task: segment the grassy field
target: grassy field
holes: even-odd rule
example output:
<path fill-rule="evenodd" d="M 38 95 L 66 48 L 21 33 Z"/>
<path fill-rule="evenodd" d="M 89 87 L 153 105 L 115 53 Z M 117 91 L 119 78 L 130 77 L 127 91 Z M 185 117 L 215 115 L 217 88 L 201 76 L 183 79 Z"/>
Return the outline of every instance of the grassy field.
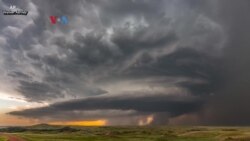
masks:
<path fill-rule="evenodd" d="M 0 135 L 0 141 L 7 141 L 7 139 L 5 137 L 1 137 Z"/>
<path fill-rule="evenodd" d="M 62 127 L 64 128 L 54 128 L 56 129 L 50 128 L 49 130 L 34 128 L 24 131 L 16 133 L 10 133 L 22 138 L 27 141 L 250 141 L 250 128 L 243 128 L 237 127 L 239 128 L 233 127 L 234 128 L 226 127 L 72 127 L 68 128 Z"/>

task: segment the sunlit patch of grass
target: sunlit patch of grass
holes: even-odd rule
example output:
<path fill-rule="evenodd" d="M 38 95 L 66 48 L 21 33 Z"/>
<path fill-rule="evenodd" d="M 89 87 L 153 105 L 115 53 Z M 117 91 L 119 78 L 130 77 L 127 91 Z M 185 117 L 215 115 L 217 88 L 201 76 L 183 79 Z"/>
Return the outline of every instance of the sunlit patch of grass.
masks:
<path fill-rule="evenodd" d="M 250 141 L 250 128 L 239 128 L 217 127 L 72 127 L 64 128 L 59 128 L 55 130 L 51 131 L 43 130 L 31 129 L 28 131 L 22 132 L 14 134 L 23 138 L 27 141 L 119 141 L 179 141 Z"/>
<path fill-rule="evenodd" d="M 7 138 L 0 136 L 0 141 L 7 141 Z"/>
<path fill-rule="evenodd" d="M 75 134 L 76 133 L 70 134 L 26 134 L 28 133 L 19 135 L 21 136 L 28 141 L 84 141 L 118 141 L 116 140 L 123 141 L 202 141 L 215 141 L 215 140 L 209 137 L 180 137 L 176 135 L 171 135 L 147 134 L 123 134 L 124 132 L 123 133 L 115 134 L 111 134 L 93 135 Z"/>
<path fill-rule="evenodd" d="M 223 140 L 225 141 L 249 141 L 250 139 L 250 137 L 228 137 Z"/>

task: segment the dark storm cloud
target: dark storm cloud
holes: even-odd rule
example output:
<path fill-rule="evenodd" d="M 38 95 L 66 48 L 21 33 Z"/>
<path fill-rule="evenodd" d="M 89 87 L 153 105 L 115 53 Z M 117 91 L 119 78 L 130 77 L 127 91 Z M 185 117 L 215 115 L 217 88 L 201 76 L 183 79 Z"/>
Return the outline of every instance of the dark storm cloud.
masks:
<path fill-rule="evenodd" d="M 128 24 L 128 28 L 116 29 L 114 30 L 114 34 L 112 39 L 111 39 L 113 43 L 120 47 L 122 53 L 128 56 L 138 52 L 138 50 L 148 50 L 153 48 L 154 49 L 158 47 L 162 47 L 163 45 L 167 45 L 177 40 L 175 33 L 172 33 L 170 29 L 167 28 L 169 23 L 164 21 L 162 22 L 164 23 L 159 23 L 155 25 L 152 25 L 148 27 L 138 27 L 133 34 L 129 33 L 129 25 Z"/>
<path fill-rule="evenodd" d="M 160 20 L 158 19 L 163 17 L 164 11 L 162 11 L 162 7 L 163 9 L 165 5 L 165 2 L 161 0 L 157 2 L 155 1 L 150 1 L 146 0 L 142 2 L 138 1 L 128 0 L 129 1 L 124 1 L 120 0 L 111 2 L 107 0 L 103 1 L 91 1 L 95 4 L 100 6 L 99 9 L 101 11 L 100 14 L 100 19 L 103 24 L 108 26 L 112 24 L 116 24 L 117 20 L 123 20 L 124 17 L 134 16 L 137 18 L 142 18 L 140 17 L 146 18 L 146 19 L 151 21 L 156 20 Z M 172 3 L 172 1 L 169 1 L 169 3 Z"/>
<path fill-rule="evenodd" d="M 22 93 L 22 94 L 30 100 L 35 98 L 38 101 L 40 101 L 44 99 L 44 97 L 54 98 L 52 97 L 53 95 L 55 99 L 58 95 L 60 95 L 60 91 L 59 91 L 56 89 L 47 84 L 38 82 L 31 82 L 23 81 L 19 81 L 20 85 L 20 88 L 19 86 L 18 91 Z"/>
<path fill-rule="evenodd" d="M 113 118 L 117 121 L 119 116 L 130 117 L 137 117 L 154 114 L 154 124 L 166 123 L 166 119 L 191 113 L 200 112 L 202 108 L 210 102 L 211 97 L 219 92 L 224 84 L 224 68 L 223 51 L 226 38 L 225 31 L 228 27 L 227 23 L 222 23 L 218 19 L 218 8 L 220 4 L 216 1 L 180 0 L 164 0 L 157 1 L 145 0 L 141 1 L 131 0 L 120 0 L 112 1 L 108 0 L 98 1 L 78 1 L 70 2 L 65 0 L 43 1 L 45 0 L 26 1 L 30 16 L 25 19 L 3 17 L 0 34 L 1 55 L 3 62 L 1 66 L 6 72 L 3 80 L 8 80 L 18 82 L 12 87 L 29 101 L 36 102 L 51 102 L 51 106 L 12 112 L 10 114 L 28 117 L 50 119 L 51 121 L 64 118 L 59 115 L 72 115 L 69 120 L 88 118 Z M 59 16 L 66 15 L 69 19 L 69 25 L 51 25 L 49 19 L 51 15 Z M 17 24 L 8 24 L 12 21 L 18 23 L 30 22 L 21 26 Z M 118 110 L 119 112 L 109 112 L 105 114 L 105 110 Z M 67 101 L 60 103 L 52 103 L 62 99 Z M 130 110 L 134 111 L 123 115 L 120 113 Z M 189 95 L 198 99 L 189 99 Z M 126 95 L 133 92 L 133 95 Z"/>
<path fill-rule="evenodd" d="M 220 6 L 219 15 L 222 21 L 222 23 L 228 30 L 227 32 L 229 36 L 228 42 L 225 49 L 223 59 L 223 64 L 224 70 L 223 77 L 225 78 L 225 82 L 224 87 L 222 87 L 216 92 L 217 94 L 210 102 L 207 107 L 208 114 L 205 114 L 206 124 L 223 125 L 250 125 L 250 110 L 248 107 L 250 106 L 249 101 L 250 83 L 250 66 L 249 68 L 250 61 L 249 57 L 250 47 L 249 49 L 250 43 L 249 39 L 250 35 L 250 28 L 249 26 L 250 22 L 249 11 L 250 1 L 244 0 L 235 1 L 231 0 L 228 1 L 224 0 L 218 2 L 219 6 Z"/>
<path fill-rule="evenodd" d="M 157 58 L 157 60 L 152 60 L 153 58 L 149 56 L 145 56 L 148 54 L 146 54 L 138 60 L 138 65 L 131 67 L 129 71 L 136 76 L 144 75 L 145 76 L 143 77 L 152 75 L 167 76 L 181 76 L 204 79 L 206 80 L 211 79 L 211 80 L 215 79 L 217 71 L 216 73 L 217 62 L 213 62 L 217 59 L 216 58 L 212 58 L 201 52 L 197 52 L 196 50 L 191 49 L 187 49 L 183 48 L 185 49 L 179 49 L 172 53 Z"/>
<path fill-rule="evenodd" d="M 14 71 L 14 72 L 9 73 L 8 75 L 12 77 L 17 78 L 29 79 L 32 78 L 28 75 L 21 72 Z"/>
<path fill-rule="evenodd" d="M 228 40 L 223 51 L 223 55 L 221 56 L 220 67 L 217 67 L 220 78 L 223 78 L 223 85 L 217 85 L 217 88 L 214 92 L 213 96 L 207 99 L 207 103 L 203 110 L 196 114 L 196 120 L 194 123 L 198 121 L 199 124 L 212 125 L 250 126 L 249 103 L 249 91 L 250 93 L 249 84 L 250 77 L 249 73 L 250 71 L 249 62 L 249 49 L 250 41 L 249 43 L 250 29 L 249 25 L 250 23 L 250 19 L 248 15 L 249 11 L 250 2 L 246 0 L 241 0 L 237 1 L 231 0 L 216 1 L 216 7 L 218 8 L 216 16 L 220 21 L 220 24 L 223 25 L 227 32 Z M 217 80 L 215 79 L 217 83 L 221 79 Z M 186 123 L 188 120 L 186 118 Z"/>
<path fill-rule="evenodd" d="M 154 113 L 168 113 L 168 116 L 175 116 L 196 111 L 200 108 L 203 103 L 201 99 L 195 97 L 185 96 L 181 97 L 161 94 L 144 94 L 141 96 L 134 96 L 134 94 L 122 94 L 124 95 L 111 96 L 95 97 L 83 99 L 67 101 L 53 104 L 47 107 L 38 108 L 21 111 L 12 112 L 9 114 L 19 116 L 37 118 L 56 117 L 60 117 L 60 121 L 64 116 L 63 112 L 75 114 L 74 110 L 75 111 L 86 111 L 107 110 L 120 110 L 125 111 L 132 110 L 142 114 Z M 88 117 L 88 115 L 82 115 L 82 119 Z M 95 118 L 103 118 L 101 114 L 100 117 Z M 113 116 L 111 112 L 110 117 Z"/>
<path fill-rule="evenodd" d="M 49 100 L 53 98 L 69 95 L 82 97 L 94 94 L 102 94 L 106 92 L 105 88 L 100 88 L 95 84 L 97 80 L 104 78 L 111 79 L 116 75 L 124 78 L 125 76 L 132 77 L 138 74 L 142 75 L 141 80 L 150 76 L 180 76 L 189 77 L 194 73 L 199 74 L 191 69 L 194 65 L 202 73 L 208 73 L 197 64 L 182 67 L 176 66 L 175 58 L 168 60 L 168 54 L 172 54 L 168 49 L 173 51 L 181 47 L 170 48 L 173 44 L 185 42 L 185 36 L 191 34 L 183 30 L 185 23 L 190 24 L 191 20 L 184 18 L 182 20 L 181 14 L 186 14 L 192 18 L 194 24 L 198 24 L 198 33 L 194 33 L 195 36 L 201 34 L 209 29 L 199 27 L 204 26 L 214 28 L 214 23 L 201 23 L 200 16 L 191 9 L 189 2 L 159 1 L 161 2 L 145 1 L 141 2 L 135 1 L 117 1 L 111 3 L 107 1 L 98 2 L 94 1 L 77 1 L 73 3 L 69 3 L 65 1 L 47 3 L 43 1 L 37 1 L 33 3 L 36 7 L 37 15 L 33 20 L 34 24 L 23 29 L 20 36 L 12 42 L 5 46 L 17 47 L 20 53 L 8 50 L 16 56 L 10 58 L 14 64 L 10 66 L 11 62 L 5 62 L 12 70 L 19 59 L 26 63 L 18 63 L 26 69 L 32 68 L 32 73 L 33 82 L 23 83 L 21 80 L 17 89 L 28 99 L 34 101 Z M 52 14 L 58 15 L 63 14 L 69 16 L 70 24 L 63 27 L 58 27 L 49 25 L 49 21 L 44 21 Z M 52 87 L 45 92 L 43 99 L 40 93 L 37 100 L 35 96 L 30 96 L 35 91 L 30 89 L 35 81 Z M 175 10 L 171 11 L 170 6 L 186 8 L 184 10 L 174 14 Z M 191 41 L 187 47 L 196 52 L 196 43 Z M 205 33 L 206 36 L 213 36 L 212 28 L 211 33 Z M 155 70 L 163 70 L 164 73 Z M 205 51 L 203 48 L 198 50 Z M 194 9 L 197 9 L 198 3 Z M 79 18 L 84 19 L 82 22 Z M 29 72 L 30 70 L 23 70 Z"/>

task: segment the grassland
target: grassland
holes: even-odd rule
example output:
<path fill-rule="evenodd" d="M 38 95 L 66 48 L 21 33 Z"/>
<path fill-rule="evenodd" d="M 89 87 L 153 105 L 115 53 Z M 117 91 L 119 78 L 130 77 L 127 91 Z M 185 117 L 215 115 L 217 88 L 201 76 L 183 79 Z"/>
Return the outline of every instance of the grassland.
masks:
<path fill-rule="evenodd" d="M 7 141 L 7 138 L 0 136 L 0 141 Z"/>
<path fill-rule="evenodd" d="M 42 128 L 36 127 L 28 128 L 26 130 L 17 130 L 22 132 L 18 132 L 10 133 L 22 138 L 26 141 L 250 141 L 250 128 L 230 127 L 46 127 Z"/>

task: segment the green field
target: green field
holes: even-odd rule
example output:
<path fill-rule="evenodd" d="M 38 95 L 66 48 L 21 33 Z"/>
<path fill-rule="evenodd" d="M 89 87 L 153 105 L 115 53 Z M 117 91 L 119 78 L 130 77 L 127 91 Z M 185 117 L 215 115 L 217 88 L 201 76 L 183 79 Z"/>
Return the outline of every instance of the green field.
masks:
<path fill-rule="evenodd" d="M 29 129 L 21 132 L 13 133 L 14 132 L 8 134 L 18 136 L 22 138 L 26 141 L 250 141 L 250 128 L 230 127 L 66 127 L 68 128 L 62 127 L 56 128 L 50 128 L 46 129 L 36 128 Z"/>
<path fill-rule="evenodd" d="M 0 135 L 0 141 L 7 141 L 7 139 L 5 137 L 1 137 Z"/>

